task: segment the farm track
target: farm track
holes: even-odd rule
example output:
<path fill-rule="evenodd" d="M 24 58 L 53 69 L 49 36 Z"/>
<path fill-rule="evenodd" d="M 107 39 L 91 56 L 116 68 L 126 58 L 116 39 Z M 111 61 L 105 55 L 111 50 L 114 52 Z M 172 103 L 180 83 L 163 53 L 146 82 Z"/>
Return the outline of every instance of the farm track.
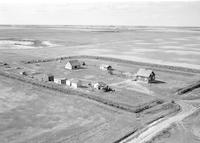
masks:
<path fill-rule="evenodd" d="M 177 93 L 179 95 L 181 95 L 189 92 L 198 88 L 200 88 L 200 81 L 198 81 L 196 82 L 191 84 L 178 90 Z"/>
<path fill-rule="evenodd" d="M 150 96 L 154 96 L 153 92 L 151 91 L 147 88 L 143 86 L 135 81 L 133 81 L 129 79 L 121 82 L 110 84 L 110 86 L 113 86 L 118 88 L 125 87 L 126 87 L 126 89 L 132 90 L 138 92 L 150 95 Z M 132 87 L 129 87 L 130 86 Z"/>
<path fill-rule="evenodd" d="M 191 105 L 186 103 L 182 101 L 179 101 L 178 103 L 181 107 L 182 111 L 177 114 L 176 115 L 166 119 L 167 118 L 162 118 L 152 123 L 145 128 L 140 132 L 136 134 L 133 134 L 128 137 L 122 141 L 118 142 L 121 143 L 145 143 L 152 140 L 155 137 L 164 130 L 171 126 L 172 124 L 177 123 L 181 121 L 185 118 L 189 116 L 199 109 L 200 108 L 196 108 Z"/>

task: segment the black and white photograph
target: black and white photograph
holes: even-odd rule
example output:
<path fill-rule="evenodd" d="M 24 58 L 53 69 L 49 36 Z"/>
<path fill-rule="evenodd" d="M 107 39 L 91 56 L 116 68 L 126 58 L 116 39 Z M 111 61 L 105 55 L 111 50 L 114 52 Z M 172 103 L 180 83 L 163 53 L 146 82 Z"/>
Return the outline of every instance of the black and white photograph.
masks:
<path fill-rule="evenodd" d="M 200 143 L 200 0 L 0 0 L 0 143 Z"/>

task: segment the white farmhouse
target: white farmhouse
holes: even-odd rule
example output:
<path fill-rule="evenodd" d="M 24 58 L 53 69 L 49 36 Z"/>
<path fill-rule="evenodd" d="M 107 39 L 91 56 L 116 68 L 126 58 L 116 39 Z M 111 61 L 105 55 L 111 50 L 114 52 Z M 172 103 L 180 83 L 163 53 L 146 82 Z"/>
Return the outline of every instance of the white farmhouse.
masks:
<path fill-rule="evenodd" d="M 70 60 L 70 62 L 69 60 L 65 66 L 65 69 L 70 69 L 71 70 L 76 69 L 80 69 L 81 65 L 79 61 L 77 60 Z"/>

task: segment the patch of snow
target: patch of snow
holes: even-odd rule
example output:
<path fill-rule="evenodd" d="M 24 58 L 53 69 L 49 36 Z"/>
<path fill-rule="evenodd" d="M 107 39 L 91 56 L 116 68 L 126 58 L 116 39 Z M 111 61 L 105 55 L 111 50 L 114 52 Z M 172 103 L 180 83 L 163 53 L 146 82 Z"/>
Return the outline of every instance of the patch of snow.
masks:
<path fill-rule="evenodd" d="M 24 40 L 0 40 L 0 49 L 32 49 L 41 48 L 45 47 L 45 46 L 50 47 L 56 46 L 56 44 L 53 44 L 49 41 L 42 41 L 41 46 L 34 46 L 35 42 L 34 44 L 34 40 L 26 40 L 22 39 Z M 43 44 L 44 46 L 42 46 Z"/>
<path fill-rule="evenodd" d="M 56 44 L 54 44 L 49 41 L 42 41 L 42 44 L 47 46 L 50 47 L 56 46 Z"/>
<path fill-rule="evenodd" d="M 0 45 L 31 45 L 34 43 L 31 41 L 24 41 L 10 40 L 0 40 Z"/>

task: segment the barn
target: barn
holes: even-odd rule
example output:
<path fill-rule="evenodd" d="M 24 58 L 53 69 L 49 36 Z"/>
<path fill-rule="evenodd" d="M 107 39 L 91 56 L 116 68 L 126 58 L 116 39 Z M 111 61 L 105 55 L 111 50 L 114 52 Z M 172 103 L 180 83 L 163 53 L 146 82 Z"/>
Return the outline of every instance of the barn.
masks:
<path fill-rule="evenodd" d="M 149 83 L 155 80 L 155 74 L 152 70 L 146 69 L 141 69 L 143 68 L 139 69 L 137 73 L 136 74 L 136 79 L 137 81 L 141 81 Z"/>
<path fill-rule="evenodd" d="M 69 60 L 65 66 L 65 69 L 70 69 L 71 70 L 76 69 L 80 69 L 81 65 L 79 61 L 77 60 L 70 60 L 70 62 Z"/>

